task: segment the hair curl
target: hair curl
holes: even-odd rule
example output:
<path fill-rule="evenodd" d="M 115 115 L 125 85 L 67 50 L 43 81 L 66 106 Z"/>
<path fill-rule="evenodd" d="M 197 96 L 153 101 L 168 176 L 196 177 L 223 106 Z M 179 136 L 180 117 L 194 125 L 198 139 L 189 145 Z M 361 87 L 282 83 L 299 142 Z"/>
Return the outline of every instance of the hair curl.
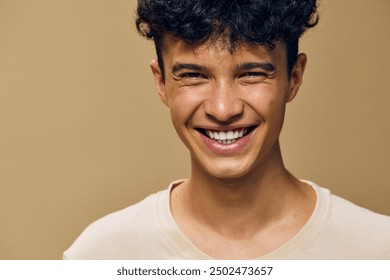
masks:
<path fill-rule="evenodd" d="M 213 42 L 220 41 L 233 53 L 235 48 L 241 44 L 260 45 L 266 46 L 272 50 L 275 46 L 275 42 L 279 40 L 286 44 L 287 54 L 287 70 L 289 75 L 297 59 L 299 39 L 306 30 L 313 27 L 318 23 L 317 0 L 138 0 L 136 26 L 139 33 L 146 38 L 154 40 L 159 64 L 164 76 L 164 69 L 161 50 L 164 46 L 163 37 L 166 33 L 180 38 L 190 45 L 200 45 L 208 41 Z"/>

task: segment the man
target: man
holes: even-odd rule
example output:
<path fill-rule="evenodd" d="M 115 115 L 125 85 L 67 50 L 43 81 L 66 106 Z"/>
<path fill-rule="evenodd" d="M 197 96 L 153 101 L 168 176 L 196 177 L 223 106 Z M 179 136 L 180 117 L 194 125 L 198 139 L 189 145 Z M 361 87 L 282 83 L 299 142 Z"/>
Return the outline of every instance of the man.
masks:
<path fill-rule="evenodd" d="M 169 107 L 174 127 L 191 154 L 191 175 L 187 180 L 174 182 L 164 191 L 154 194 L 137 204 L 107 216 L 89 226 L 64 255 L 68 259 L 339 259 L 390 259 L 390 218 L 370 212 L 336 196 L 313 183 L 295 178 L 284 166 L 278 140 L 282 127 L 286 104 L 294 99 L 301 85 L 307 59 L 306 54 L 298 54 L 298 40 L 307 29 L 315 26 L 318 20 L 316 1 L 218 0 L 214 1 L 160 0 L 139 0 L 137 26 L 141 34 L 154 40 L 158 59 L 150 64 L 158 93 L 163 103 Z"/>

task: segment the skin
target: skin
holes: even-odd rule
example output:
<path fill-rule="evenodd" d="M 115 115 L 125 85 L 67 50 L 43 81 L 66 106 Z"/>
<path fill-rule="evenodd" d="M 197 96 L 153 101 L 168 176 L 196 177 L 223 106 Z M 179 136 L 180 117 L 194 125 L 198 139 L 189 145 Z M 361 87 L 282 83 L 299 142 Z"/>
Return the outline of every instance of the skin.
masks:
<path fill-rule="evenodd" d="M 180 39 L 166 35 L 163 57 L 166 76 L 163 78 L 158 64 L 154 59 L 150 64 L 158 93 L 163 103 L 169 107 L 173 124 L 179 136 L 190 152 L 191 158 L 191 177 L 173 189 L 171 195 L 171 211 L 178 226 L 194 245 L 210 256 L 221 259 L 247 259 L 259 257 L 279 247 L 289 240 L 302 228 L 309 218 L 315 206 L 316 198 L 312 188 L 301 182 L 286 170 L 283 163 L 278 140 L 282 127 L 287 103 L 293 100 L 300 87 L 307 59 L 306 54 L 300 54 L 290 76 L 287 73 L 285 45 L 279 41 L 271 52 L 263 46 L 240 45 L 232 54 L 219 43 L 201 45 L 197 47 L 189 46 Z M 250 133 L 236 143 L 224 145 L 208 139 L 204 134 L 204 130 L 219 131 L 238 130 L 248 128 Z"/>

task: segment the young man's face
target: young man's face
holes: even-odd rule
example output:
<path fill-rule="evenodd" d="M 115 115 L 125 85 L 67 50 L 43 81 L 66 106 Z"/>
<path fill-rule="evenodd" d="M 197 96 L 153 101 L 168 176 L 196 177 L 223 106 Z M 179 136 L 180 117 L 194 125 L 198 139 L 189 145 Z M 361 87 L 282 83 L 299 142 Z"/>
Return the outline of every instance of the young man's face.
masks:
<path fill-rule="evenodd" d="M 152 61 L 151 66 L 155 79 L 158 92 L 163 102 L 169 107 L 173 124 L 179 136 L 191 153 L 193 171 L 221 179 L 241 178 L 259 170 L 279 157 L 278 139 L 283 123 L 286 103 L 294 98 L 299 88 L 306 61 L 306 55 L 300 55 L 290 77 L 287 74 L 287 64 L 285 45 L 279 42 L 271 52 L 266 47 L 245 45 L 238 48 L 232 53 L 216 44 L 206 44 L 195 48 L 174 37 L 166 37 L 163 55 L 165 70 L 165 79 L 161 76 L 161 72 L 156 61 Z"/>

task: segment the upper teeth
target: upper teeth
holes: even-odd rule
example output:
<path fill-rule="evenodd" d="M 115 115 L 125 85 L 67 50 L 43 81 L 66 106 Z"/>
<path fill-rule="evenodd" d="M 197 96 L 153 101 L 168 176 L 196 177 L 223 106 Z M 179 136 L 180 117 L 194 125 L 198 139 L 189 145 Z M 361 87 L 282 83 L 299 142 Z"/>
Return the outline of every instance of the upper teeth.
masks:
<path fill-rule="evenodd" d="M 221 143 L 228 144 L 235 142 L 237 139 L 242 137 L 246 134 L 247 130 L 246 128 L 242 129 L 233 131 L 214 131 L 206 130 L 206 133 L 209 138 L 214 139 Z"/>

